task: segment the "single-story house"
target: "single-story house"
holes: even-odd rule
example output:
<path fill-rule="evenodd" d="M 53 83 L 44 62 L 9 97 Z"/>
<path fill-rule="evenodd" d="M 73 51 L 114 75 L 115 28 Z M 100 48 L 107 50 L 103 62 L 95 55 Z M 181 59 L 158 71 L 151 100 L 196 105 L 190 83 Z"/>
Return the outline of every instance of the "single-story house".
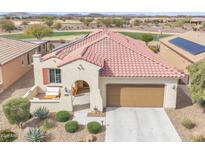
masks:
<path fill-rule="evenodd" d="M 35 44 L 39 45 L 38 46 L 38 51 L 43 55 L 47 54 L 48 53 L 48 49 L 49 43 L 51 41 L 45 40 L 22 40 L 28 42 Z"/>
<path fill-rule="evenodd" d="M 20 78 L 32 68 L 32 65 L 31 65 L 33 61 L 32 55 L 37 51 L 38 45 L 35 44 L 22 41 L 14 40 L 0 37 L 0 93 L 2 92 Z"/>
<path fill-rule="evenodd" d="M 187 66 L 191 65 L 205 58 L 205 33 L 201 32 L 197 32 L 191 31 L 185 33 L 160 39 L 160 49 L 159 56 L 163 59 L 168 63 L 173 66 L 177 69 L 186 73 L 187 73 Z"/>
<path fill-rule="evenodd" d="M 64 110 L 73 110 L 72 101 L 78 91 L 89 89 L 90 95 L 90 110 L 102 110 L 106 107 L 156 107 L 175 108 L 176 106 L 177 85 L 179 80 L 183 75 L 172 67 L 166 64 L 143 43 L 118 33 L 112 32 L 106 29 L 104 29 L 92 33 L 85 37 L 71 43 L 53 52 L 42 57 L 38 54 L 33 55 L 34 63 L 34 68 L 35 86 L 38 87 L 38 93 L 46 93 L 49 87 L 60 87 L 60 92 L 59 101 L 50 104 L 49 106 L 51 110 L 63 109 Z M 46 106 L 46 102 L 40 105 Z M 47 95 L 45 99 L 49 99 Z M 31 96 L 33 94 L 27 94 Z"/>

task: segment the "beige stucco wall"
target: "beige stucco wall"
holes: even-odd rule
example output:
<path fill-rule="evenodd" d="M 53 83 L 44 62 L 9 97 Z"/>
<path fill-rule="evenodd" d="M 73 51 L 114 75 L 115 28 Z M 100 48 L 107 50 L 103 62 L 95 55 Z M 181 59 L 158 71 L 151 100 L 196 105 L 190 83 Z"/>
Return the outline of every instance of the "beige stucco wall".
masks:
<path fill-rule="evenodd" d="M 101 94 L 103 102 L 103 106 L 106 107 L 106 85 L 109 84 L 150 84 L 154 85 L 155 84 L 161 84 L 165 85 L 164 100 L 164 105 L 162 105 L 166 108 L 175 108 L 176 106 L 177 87 L 178 79 L 168 78 L 136 78 L 138 77 L 132 78 L 124 78 L 118 77 L 120 78 L 106 77 L 100 77 L 100 84 Z"/>
<path fill-rule="evenodd" d="M 72 110 L 72 105 L 71 96 L 66 96 L 64 90 L 66 87 L 69 91 L 77 80 L 84 80 L 89 84 L 90 88 L 90 107 L 92 111 L 95 107 L 102 111 L 104 106 L 106 108 L 106 85 L 111 83 L 122 84 L 161 84 L 165 85 L 164 100 L 164 108 L 176 108 L 176 99 L 178 78 L 123 78 L 99 77 L 99 73 L 100 67 L 90 63 L 82 60 L 78 60 L 60 67 L 61 70 L 62 82 L 61 84 L 53 84 L 43 85 L 43 79 L 42 68 L 57 68 L 58 64 L 61 63 L 59 59 L 52 58 L 46 61 L 40 62 L 40 55 L 34 55 L 34 64 L 35 84 L 45 90 L 47 86 L 61 86 L 61 103 L 65 108 L 67 110 Z M 79 70 L 80 64 L 83 68 L 83 70 Z"/>
<path fill-rule="evenodd" d="M 25 54 L 20 56 L 8 62 L 1 66 L 1 75 L 0 75 L 3 81 L 3 90 L 5 90 L 7 88 L 19 79 L 26 73 L 31 69 L 32 69 L 32 64 L 28 65 L 27 57 L 27 53 Z M 30 59 L 32 60 L 32 56 L 35 52 L 35 50 L 29 52 Z"/>
<path fill-rule="evenodd" d="M 188 66 L 193 63 L 191 62 L 178 54 L 173 50 L 169 48 L 165 45 L 162 43 L 160 43 L 160 52 L 158 53 L 160 57 L 161 57 L 169 64 L 173 66 L 179 70 L 181 70 L 187 73 L 187 68 L 186 70 L 187 66 Z"/>
<path fill-rule="evenodd" d="M 66 88 L 71 91 L 71 87 L 74 86 L 75 81 L 79 80 L 83 80 L 87 82 L 89 84 L 90 90 L 90 107 L 92 111 L 95 107 L 102 111 L 103 109 L 102 101 L 99 88 L 99 71 L 100 67 L 97 66 L 88 62 L 82 60 L 78 60 L 64 66 L 60 67 L 61 71 L 62 84 L 51 84 L 45 85 L 43 84 L 43 80 L 42 69 L 45 68 L 59 68 L 57 67 L 60 62 L 60 60 L 58 59 L 52 58 L 46 61 L 40 62 L 40 55 L 34 55 L 34 68 L 35 84 L 45 90 L 46 90 L 46 86 L 60 86 L 61 88 L 61 101 L 63 104 L 67 103 L 69 108 L 68 110 L 72 110 L 70 103 L 72 103 L 71 98 L 71 96 L 66 96 L 64 90 Z M 84 69 L 85 70 L 80 70 L 77 68 L 81 65 Z"/>

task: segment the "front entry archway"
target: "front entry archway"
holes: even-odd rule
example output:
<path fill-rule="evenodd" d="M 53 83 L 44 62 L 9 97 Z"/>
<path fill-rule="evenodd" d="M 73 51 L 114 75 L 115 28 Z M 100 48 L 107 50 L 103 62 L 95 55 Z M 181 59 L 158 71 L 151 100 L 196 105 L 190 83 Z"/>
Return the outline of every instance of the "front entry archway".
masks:
<path fill-rule="evenodd" d="M 73 111 L 77 111 L 87 109 L 91 108 L 90 107 L 90 87 L 88 83 L 86 81 L 82 80 L 78 80 L 72 85 L 71 89 L 72 97 Z"/>

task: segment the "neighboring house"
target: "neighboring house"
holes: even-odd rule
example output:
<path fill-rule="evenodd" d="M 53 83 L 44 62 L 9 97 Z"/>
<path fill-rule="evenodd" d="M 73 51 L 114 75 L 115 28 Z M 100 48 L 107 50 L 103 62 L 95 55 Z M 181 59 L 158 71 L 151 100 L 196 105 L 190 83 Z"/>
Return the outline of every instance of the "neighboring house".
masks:
<path fill-rule="evenodd" d="M 195 32 L 191 31 L 179 35 L 168 37 L 161 39 L 160 40 L 160 50 L 159 54 L 164 60 L 170 64 L 170 65 L 175 66 L 175 68 L 181 71 L 183 71 L 187 73 L 187 66 L 188 66 L 197 62 L 205 58 L 205 33 L 199 32 Z"/>
<path fill-rule="evenodd" d="M 38 52 L 43 55 L 47 54 L 49 49 L 48 50 L 49 42 L 50 41 L 44 40 L 22 40 L 28 42 L 35 44 L 39 45 L 38 46 Z"/>
<path fill-rule="evenodd" d="M 32 55 L 34 54 L 38 47 L 38 45 L 26 42 L 9 39 L 0 37 L 0 93 L 2 92 L 20 78 L 33 67 L 31 65 L 33 61 Z"/>
<path fill-rule="evenodd" d="M 53 110 L 60 109 L 69 110 L 73 110 L 72 105 L 72 99 L 71 93 L 75 96 L 78 91 L 89 89 L 90 93 L 90 110 L 101 110 L 107 106 L 118 107 L 122 106 L 127 107 L 155 107 L 176 108 L 176 100 L 178 80 L 184 75 L 182 74 L 160 60 L 159 57 L 150 50 L 141 42 L 125 36 L 121 34 L 112 32 L 107 30 L 101 30 L 88 35 L 81 39 L 71 43 L 53 52 L 42 57 L 38 54 L 34 55 L 34 64 L 35 84 L 40 89 L 41 93 L 45 92 L 47 87 L 60 87 L 61 93 L 59 103 L 50 103 L 50 109 Z"/>

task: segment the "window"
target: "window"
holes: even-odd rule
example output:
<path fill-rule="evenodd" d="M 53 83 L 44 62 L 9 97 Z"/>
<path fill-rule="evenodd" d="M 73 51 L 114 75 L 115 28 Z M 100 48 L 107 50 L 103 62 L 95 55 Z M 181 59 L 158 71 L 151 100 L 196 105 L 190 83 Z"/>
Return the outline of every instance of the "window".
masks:
<path fill-rule="evenodd" d="M 59 69 L 49 69 L 49 79 L 50 83 L 61 83 L 61 70 Z"/>
<path fill-rule="evenodd" d="M 27 63 L 29 66 L 32 62 L 32 58 L 31 58 L 29 53 L 27 53 Z"/>

